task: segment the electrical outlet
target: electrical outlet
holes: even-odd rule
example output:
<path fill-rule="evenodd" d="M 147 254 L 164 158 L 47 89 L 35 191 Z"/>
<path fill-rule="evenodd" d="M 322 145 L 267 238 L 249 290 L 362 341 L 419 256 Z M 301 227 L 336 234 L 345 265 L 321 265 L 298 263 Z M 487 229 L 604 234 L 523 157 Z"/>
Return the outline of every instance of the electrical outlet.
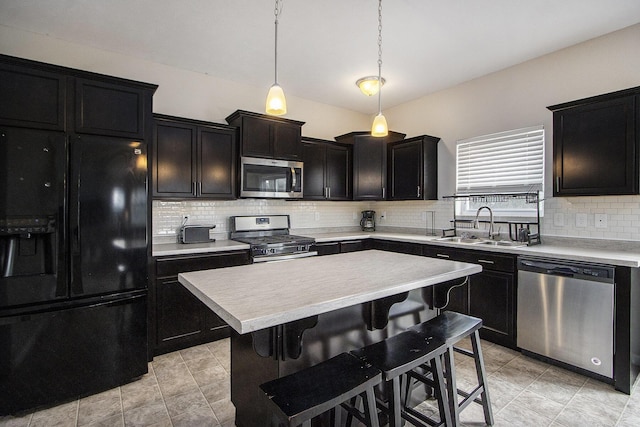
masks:
<path fill-rule="evenodd" d="M 595 228 L 607 228 L 607 214 L 595 214 Z"/>
<path fill-rule="evenodd" d="M 586 213 L 577 213 L 575 219 L 575 225 L 576 227 L 580 227 L 582 228 L 587 227 L 588 223 L 588 218 Z"/>
<path fill-rule="evenodd" d="M 386 219 L 387 216 L 386 211 L 383 211 L 381 214 L 380 220 L 381 218 L 381 220 Z"/>
<path fill-rule="evenodd" d="M 358 220 L 358 214 L 357 212 L 353 212 L 352 215 L 352 219 L 356 221 Z"/>
<path fill-rule="evenodd" d="M 315 221 L 319 221 L 320 219 L 320 212 L 317 212 L 316 210 L 315 215 Z"/>
<path fill-rule="evenodd" d="M 553 224 L 557 227 L 562 227 L 565 225 L 564 222 L 564 213 L 560 212 L 554 214 Z"/>

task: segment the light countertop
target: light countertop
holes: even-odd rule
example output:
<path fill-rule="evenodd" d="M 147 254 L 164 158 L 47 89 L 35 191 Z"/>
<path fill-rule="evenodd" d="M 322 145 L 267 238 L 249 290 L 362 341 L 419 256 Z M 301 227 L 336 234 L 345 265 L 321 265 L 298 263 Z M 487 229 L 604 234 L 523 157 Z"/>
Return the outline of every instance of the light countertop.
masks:
<path fill-rule="evenodd" d="M 216 240 L 215 242 L 205 243 L 194 243 L 190 244 L 174 243 L 169 243 L 153 244 L 152 249 L 152 254 L 154 257 L 161 256 L 182 255 L 189 254 L 201 254 L 206 253 L 249 249 L 249 245 L 244 243 L 238 242 L 231 240 Z"/>
<path fill-rule="evenodd" d="M 345 241 L 371 238 L 403 242 L 429 244 L 464 249 L 480 250 L 490 252 L 503 253 L 541 257 L 563 260 L 605 264 L 617 266 L 634 267 L 640 267 L 640 242 L 622 242 L 616 241 L 563 238 L 542 238 L 543 243 L 539 245 L 519 247 L 497 247 L 450 242 L 438 240 L 439 236 L 429 236 L 409 233 L 375 232 L 356 232 L 305 233 L 304 229 L 292 230 L 293 234 L 301 235 L 314 238 L 319 243 L 337 241 Z M 248 249 L 249 245 L 229 240 L 219 240 L 213 243 L 197 244 L 153 244 L 153 256 L 161 256 L 204 253 L 211 252 Z"/>
<path fill-rule="evenodd" d="M 240 334 L 247 333 L 385 297 L 482 272 L 481 265 L 374 250 L 364 251 L 318 257 L 303 258 L 281 262 L 262 263 L 211 270 L 206 270 L 179 274 L 179 281 Z"/>

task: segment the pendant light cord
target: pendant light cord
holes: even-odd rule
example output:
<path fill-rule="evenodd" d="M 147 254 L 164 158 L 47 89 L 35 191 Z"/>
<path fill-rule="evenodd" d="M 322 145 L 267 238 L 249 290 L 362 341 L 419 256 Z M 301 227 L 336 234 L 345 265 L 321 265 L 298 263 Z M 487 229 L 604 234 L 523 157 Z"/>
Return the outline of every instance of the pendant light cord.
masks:
<path fill-rule="evenodd" d="M 278 85 L 278 69 L 277 65 L 278 57 L 277 53 L 278 51 L 278 19 L 279 15 L 282 11 L 282 4 L 283 0 L 276 0 L 275 3 L 274 13 L 275 17 L 275 42 L 274 55 L 275 59 L 274 64 L 274 73 L 275 77 L 274 80 L 274 84 Z"/>
<path fill-rule="evenodd" d="M 379 110 L 378 114 L 382 114 L 381 103 L 381 86 L 382 88 L 381 79 L 382 55 L 382 0 L 379 0 L 378 13 L 378 72 L 379 70 L 378 77 L 378 84 L 379 88 L 378 93 L 378 104 Z"/>

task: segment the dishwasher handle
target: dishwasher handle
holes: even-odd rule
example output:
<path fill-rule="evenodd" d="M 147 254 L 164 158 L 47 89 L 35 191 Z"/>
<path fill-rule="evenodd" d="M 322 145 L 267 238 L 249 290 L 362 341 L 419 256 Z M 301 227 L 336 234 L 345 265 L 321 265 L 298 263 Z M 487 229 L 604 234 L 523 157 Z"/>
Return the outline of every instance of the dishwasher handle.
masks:
<path fill-rule="evenodd" d="M 546 270 L 545 274 L 555 275 L 558 276 L 573 277 L 580 272 L 576 269 L 568 266 L 562 266 L 560 267 L 552 268 Z"/>

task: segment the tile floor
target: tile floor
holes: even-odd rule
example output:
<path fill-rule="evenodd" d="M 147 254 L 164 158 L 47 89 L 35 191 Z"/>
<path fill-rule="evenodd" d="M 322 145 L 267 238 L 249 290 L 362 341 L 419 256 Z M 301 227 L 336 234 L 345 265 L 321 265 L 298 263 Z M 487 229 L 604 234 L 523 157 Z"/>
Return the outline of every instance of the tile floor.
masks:
<path fill-rule="evenodd" d="M 0 427 L 73 426 L 190 426 L 234 426 L 234 408 L 230 401 L 230 375 L 229 340 L 223 340 L 156 357 L 149 365 L 149 373 L 137 381 L 102 393 L 18 417 L 0 417 Z M 496 426 L 557 427 L 592 427 L 601 426 L 640 427 L 640 392 L 636 386 L 631 396 L 616 392 L 613 387 L 568 371 L 534 360 L 514 351 L 483 341 L 483 348 Z M 472 359 L 457 355 L 456 362 L 459 384 L 464 388 L 475 374 Z M 473 404 L 464 411 L 461 418 L 464 427 L 485 426 L 481 406 Z M 423 405 L 424 410 L 430 410 L 428 403 Z"/>

